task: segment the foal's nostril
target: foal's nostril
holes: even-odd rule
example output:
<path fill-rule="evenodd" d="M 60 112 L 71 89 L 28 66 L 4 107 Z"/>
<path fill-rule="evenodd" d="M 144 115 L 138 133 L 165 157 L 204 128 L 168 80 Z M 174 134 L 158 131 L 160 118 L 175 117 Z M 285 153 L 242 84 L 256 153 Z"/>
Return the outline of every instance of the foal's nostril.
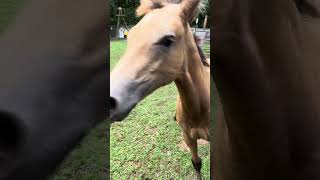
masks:
<path fill-rule="evenodd" d="M 111 112 L 116 109 L 117 105 L 117 102 L 115 98 L 111 97 L 110 98 L 110 106 Z"/>
<path fill-rule="evenodd" d="M 17 118 L 13 115 L 9 113 L 3 112 L 0 111 L 0 152 L 9 152 L 15 150 L 20 142 L 21 138 L 21 134 L 19 126 L 19 122 Z"/>

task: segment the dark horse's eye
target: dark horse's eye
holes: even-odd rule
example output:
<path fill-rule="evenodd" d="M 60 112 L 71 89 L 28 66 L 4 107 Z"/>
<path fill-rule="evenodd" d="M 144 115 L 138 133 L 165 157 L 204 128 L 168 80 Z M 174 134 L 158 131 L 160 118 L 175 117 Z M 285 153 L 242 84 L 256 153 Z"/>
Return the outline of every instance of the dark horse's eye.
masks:
<path fill-rule="evenodd" d="M 298 9 L 300 13 L 305 14 L 310 16 L 319 18 L 320 16 L 320 10 L 319 3 L 316 2 L 318 1 L 310 0 L 294 0 L 296 4 L 297 8 Z"/>
<path fill-rule="evenodd" d="M 167 47 L 170 47 L 175 41 L 175 36 L 171 35 L 167 35 L 163 37 L 155 44 Z"/>

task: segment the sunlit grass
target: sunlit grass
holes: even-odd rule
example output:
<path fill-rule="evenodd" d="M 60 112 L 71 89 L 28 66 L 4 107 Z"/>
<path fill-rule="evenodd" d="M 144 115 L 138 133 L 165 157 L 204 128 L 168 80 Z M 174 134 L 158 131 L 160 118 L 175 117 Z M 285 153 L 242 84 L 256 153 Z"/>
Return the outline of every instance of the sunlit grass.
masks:
<path fill-rule="evenodd" d="M 107 154 L 106 135 L 106 128 L 107 126 L 105 122 L 102 122 L 101 124 L 92 130 L 89 134 L 73 151 L 67 158 L 50 180 L 68 180 L 72 179 L 77 180 L 77 179 L 86 180 L 101 180 L 107 179 L 108 173 L 108 166 L 107 168 L 108 162 Z"/>

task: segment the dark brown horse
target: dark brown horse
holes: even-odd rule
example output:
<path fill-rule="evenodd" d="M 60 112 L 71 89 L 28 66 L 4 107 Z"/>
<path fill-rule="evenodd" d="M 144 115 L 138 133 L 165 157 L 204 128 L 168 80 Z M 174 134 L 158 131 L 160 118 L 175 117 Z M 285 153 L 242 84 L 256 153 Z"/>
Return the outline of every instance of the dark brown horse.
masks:
<path fill-rule="evenodd" d="M 107 28 L 106 2 L 102 0 L 95 1 L 81 0 L 77 1 L 69 0 L 29 0 L 27 5 L 3 33 L 0 39 L 0 180 L 6 179 L 10 180 L 17 179 L 43 179 L 49 175 L 68 153 L 95 124 L 107 118 L 107 90 L 108 70 L 106 54 L 108 50 L 106 44 Z"/>
<path fill-rule="evenodd" d="M 220 180 L 281 180 L 293 180 L 297 179 L 316 180 L 320 179 L 320 45 L 320 1 L 304 0 L 297 1 L 265 0 L 214 0 L 212 11 L 213 39 L 215 51 L 213 62 L 213 75 L 221 101 L 223 111 L 217 111 L 217 124 L 214 143 L 216 149 L 214 166 L 215 179 Z"/>

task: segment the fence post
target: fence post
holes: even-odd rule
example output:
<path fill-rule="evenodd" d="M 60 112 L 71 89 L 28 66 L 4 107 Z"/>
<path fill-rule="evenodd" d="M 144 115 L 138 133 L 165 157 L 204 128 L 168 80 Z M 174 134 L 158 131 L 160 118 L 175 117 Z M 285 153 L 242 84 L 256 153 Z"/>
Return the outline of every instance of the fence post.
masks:
<path fill-rule="evenodd" d="M 206 28 L 208 15 L 205 15 L 204 24 L 203 23 L 203 28 Z"/>

